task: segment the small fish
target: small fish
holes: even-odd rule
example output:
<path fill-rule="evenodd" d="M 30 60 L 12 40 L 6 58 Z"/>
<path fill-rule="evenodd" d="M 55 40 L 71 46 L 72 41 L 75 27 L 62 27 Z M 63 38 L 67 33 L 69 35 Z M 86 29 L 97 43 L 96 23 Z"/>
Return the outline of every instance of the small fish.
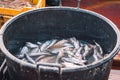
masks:
<path fill-rule="evenodd" d="M 64 43 L 63 46 L 66 47 L 75 47 L 70 43 Z"/>
<path fill-rule="evenodd" d="M 83 47 L 85 43 L 82 42 L 84 41 L 80 42 L 79 41 L 79 45 L 82 47 Z"/>
<path fill-rule="evenodd" d="M 21 50 L 19 55 L 16 55 L 16 57 L 20 58 L 18 59 L 25 60 L 27 62 L 34 64 L 49 63 L 53 63 L 58 64 L 63 66 L 61 67 L 72 67 L 70 68 L 75 67 L 86 66 L 86 64 L 94 63 L 95 62 L 103 58 L 103 53 L 102 48 L 99 44 L 94 41 L 95 45 L 90 44 L 86 42 L 81 43 L 83 42 L 81 41 L 80 43 L 75 37 L 71 37 L 73 38 L 59 40 L 59 41 L 56 39 L 49 40 L 42 43 L 43 42 L 38 42 L 35 44 L 28 42 L 26 42 L 26 46 L 24 46 Z"/>
<path fill-rule="evenodd" d="M 59 52 L 59 54 L 58 54 L 56 59 L 56 63 L 59 63 L 60 59 L 64 56 L 64 50 L 62 48 Z"/>
<path fill-rule="evenodd" d="M 43 43 L 40 48 L 41 51 L 45 51 L 51 42 L 52 41 L 47 41 Z"/>
<path fill-rule="evenodd" d="M 51 48 L 60 48 L 64 46 L 64 44 L 68 42 L 68 40 L 63 40 L 65 39 L 61 40 L 57 42 L 53 45 L 52 44 Z"/>
<path fill-rule="evenodd" d="M 95 62 L 103 58 L 103 56 L 99 53 L 98 48 L 97 50 L 95 45 L 94 50 L 94 52 L 93 57 L 95 61 L 93 62 Z"/>
<path fill-rule="evenodd" d="M 52 54 L 57 55 L 61 49 L 62 48 L 55 48 L 51 49 L 46 50 Z"/>
<path fill-rule="evenodd" d="M 84 53 L 82 55 L 84 60 L 86 60 L 86 57 L 92 54 L 92 50 L 94 50 L 86 44 L 85 43 L 84 49 Z"/>
<path fill-rule="evenodd" d="M 66 55 L 70 58 L 74 57 L 74 53 L 70 51 L 65 51 L 64 55 L 65 54 L 64 56 L 66 56 Z"/>
<path fill-rule="evenodd" d="M 23 59 L 24 58 L 24 54 L 20 55 L 22 54 L 18 55 L 16 55 L 14 56 L 20 59 Z"/>
<path fill-rule="evenodd" d="M 30 49 L 29 54 L 34 53 L 39 53 L 40 51 L 39 47 L 35 47 L 37 48 Z"/>
<path fill-rule="evenodd" d="M 22 59 L 20 60 L 22 60 L 27 62 L 28 61 L 24 58 Z"/>
<path fill-rule="evenodd" d="M 36 62 L 36 64 L 43 63 L 55 63 L 57 56 L 47 56 L 45 57 L 40 60 Z"/>
<path fill-rule="evenodd" d="M 74 37 L 72 38 L 70 38 L 70 41 L 75 45 L 73 46 L 77 49 L 79 49 L 80 45 L 79 46 L 79 41 Z"/>
<path fill-rule="evenodd" d="M 68 67 L 67 68 L 79 67 L 79 65 L 76 65 L 72 63 L 67 62 L 63 62 L 62 64 L 61 62 L 62 68 Z"/>
<path fill-rule="evenodd" d="M 40 47 L 42 44 L 42 43 L 38 41 L 37 43 Z"/>
<path fill-rule="evenodd" d="M 37 44 L 39 49 L 38 52 L 41 52 L 40 48 L 42 44 L 42 43 L 38 41 Z"/>
<path fill-rule="evenodd" d="M 99 60 L 96 54 L 96 53 L 93 54 L 94 62 L 95 62 Z"/>
<path fill-rule="evenodd" d="M 97 48 L 99 47 L 95 46 L 94 50 L 94 54 L 100 59 L 104 58 L 103 57 L 100 52 L 99 52 Z"/>
<path fill-rule="evenodd" d="M 101 55 L 103 55 L 103 51 L 101 46 L 96 42 L 94 40 L 94 42 L 96 46 L 96 48 Z"/>
<path fill-rule="evenodd" d="M 54 45 L 57 41 L 58 40 L 54 39 L 52 40 L 51 41 L 51 42 L 49 46 L 48 45 L 47 49 Z"/>
<path fill-rule="evenodd" d="M 82 59 L 82 54 L 84 53 L 82 53 L 84 49 L 82 45 L 77 51 L 75 54 L 75 56 L 79 58 L 81 61 Z"/>
<path fill-rule="evenodd" d="M 49 40 L 51 41 L 47 41 L 41 45 L 40 50 L 43 51 L 47 50 L 49 48 L 56 43 L 57 40 Z"/>
<path fill-rule="evenodd" d="M 52 54 L 56 54 L 54 55 L 58 54 L 61 49 L 63 49 L 65 51 L 69 50 L 70 51 L 73 49 L 70 47 L 63 47 L 61 48 L 51 48 L 46 51 L 50 52 Z"/>
<path fill-rule="evenodd" d="M 23 55 L 29 52 L 29 48 L 26 46 L 25 46 L 21 49 L 20 54 L 21 55 Z"/>
<path fill-rule="evenodd" d="M 69 47 L 62 47 L 64 48 L 60 48 L 63 49 L 65 51 L 73 51 L 73 48 Z"/>
<path fill-rule="evenodd" d="M 75 53 L 76 53 L 78 49 L 76 49 L 74 48 L 72 52 Z"/>
<path fill-rule="evenodd" d="M 85 65 L 87 62 L 87 60 L 81 60 L 77 58 L 73 57 L 70 59 L 72 60 L 74 64 L 83 65 Z"/>
<path fill-rule="evenodd" d="M 46 52 L 41 52 L 37 53 L 31 53 L 29 56 L 31 57 L 44 55 L 52 55 L 50 53 Z"/>
<path fill-rule="evenodd" d="M 38 57 L 35 59 L 35 62 L 37 62 L 46 57 L 46 55 L 42 55 Z"/>
<path fill-rule="evenodd" d="M 69 51 L 65 51 L 65 53 L 67 53 L 69 55 L 74 56 L 74 53 L 73 52 L 68 50 Z"/>
<path fill-rule="evenodd" d="M 24 54 L 24 55 L 28 62 L 33 63 L 31 64 L 35 64 L 35 62 L 28 54 Z"/>
<path fill-rule="evenodd" d="M 28 42 L 26 42 L 26 46 L 30 48 L 37 48 L 38 46 L 38 45 Z"/>

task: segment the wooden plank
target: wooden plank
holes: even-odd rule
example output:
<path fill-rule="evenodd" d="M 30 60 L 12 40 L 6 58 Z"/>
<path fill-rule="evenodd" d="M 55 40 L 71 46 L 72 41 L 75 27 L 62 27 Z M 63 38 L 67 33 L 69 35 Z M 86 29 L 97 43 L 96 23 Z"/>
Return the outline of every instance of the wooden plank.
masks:
<path fill-rule="evenodd" d="M 120 80 L 120 70 L 111 70 L 110 77 L 109 75 L 109 80 Z"/>

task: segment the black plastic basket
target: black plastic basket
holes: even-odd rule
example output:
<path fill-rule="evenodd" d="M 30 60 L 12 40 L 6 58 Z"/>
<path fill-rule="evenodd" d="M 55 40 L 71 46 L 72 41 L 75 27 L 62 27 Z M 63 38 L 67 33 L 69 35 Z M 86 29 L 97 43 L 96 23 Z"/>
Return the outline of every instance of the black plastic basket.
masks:
<path fill-rule="evenodd" d="M 0 67 L 0 80 L 9 80 L 9 76 L 7 70 L 6 61 L 5 58 Z"/>
<path fill-rule="evenodd" d="M 26 12 L 15 17 L 5 24 L 1 32 L 1 38 L 0 36 L 1 44 L 1 48 L 4 53 L 6 57 L 6 62 L 8 69 L 7 68 L 7 73 L 4 73 L 4 70 L 6 70 L 6 67 L 2 67 L 1 74 L 3 80 L 7 79 L 7 77 L 12 80 L 14 79 L 17 80 L 108 80 L 108 78 L 112 64 L 112 60 L 113 58 L 117 53 L 119 49 L 120 45 L 120 33 L 116 26 L 109 20 L 101 15 L 94 12 L 82 9 L 73 8 L 61 7 L 54 7 L 50 8 L 38 9 Z M 20 60 L 13 56 L 13 55 L 17 53 L 18 49 L 23 46 L 26 41 L 34 42 L 39 41 L 44 41 L 55 38 L 60 39 L 72 37 L 74 36 L 78 38 L 78 39 L 90 42 L 93 40 L 97 41 L 103 48 L 104 53 L 109 53 L 109 56 L 104 59 L 101 60 L 97 63 L 93 65 L 91 64 L 86 67 L 70 69 L 66 69 L 62 70 L 57 66 L 48 66 L 48 68 L 45 68 L 45 65 L 41 64 L 42 65 L 34 65 Z M 6 77 L 4 79 L 3 75 L 9 73 L 9 76 L 5 76 Z M 78 4 L 78 8 L 80 6 L 79 2 Z M 8 47 L 8 43 L 10 44 Z"/>

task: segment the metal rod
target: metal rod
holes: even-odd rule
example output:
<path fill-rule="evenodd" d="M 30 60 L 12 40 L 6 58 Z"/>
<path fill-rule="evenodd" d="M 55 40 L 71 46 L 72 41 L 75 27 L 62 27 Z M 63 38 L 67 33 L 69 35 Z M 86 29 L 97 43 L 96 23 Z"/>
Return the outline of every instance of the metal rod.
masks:
<path fill-rule="evenodd" d="M 80 4 L 81 0 L 77 0 L 78 2 L 77 7 L 80 8 Z"/>
<path fill-rule="evenodd" d="M 60 0 L 59 6 L 62 6 L 62 0 Z"/>

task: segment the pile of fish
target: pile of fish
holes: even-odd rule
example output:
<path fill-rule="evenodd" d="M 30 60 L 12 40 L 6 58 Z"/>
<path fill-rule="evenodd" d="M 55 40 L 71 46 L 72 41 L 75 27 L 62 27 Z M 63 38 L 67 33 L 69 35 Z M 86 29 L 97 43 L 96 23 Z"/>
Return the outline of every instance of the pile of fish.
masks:
<path fill-rule="evenodd" d="M 88 64 L 96 62 L 104 57 L 103 52 L 101 47 L 97 42 L 93 41 L 94 43 L 95 44 L 91 44 L 83 41 L 79 41 L 74 37 L 66 39 L 59 40 L 55 39 L 54 39 L 43 42 L 36 42 L 36 45 L 35 43 L 27 42 L 26 43 L 20 50 L 18 55 L 15 56 L 18 57 L 20 59 L 33 64 L 50 63 L 60 64 L 63 68 L 70 67 L 68 68 L 73 67 L 86 66 Z"/>
<path fill-rule="evenodd" d="M 0 0 L 0 7 L 9 8 L 16 9 L 20 9 L 25 6 L 28 7 L 32 7 L 32 3 L 31 5 L 30 0 Z"/>

